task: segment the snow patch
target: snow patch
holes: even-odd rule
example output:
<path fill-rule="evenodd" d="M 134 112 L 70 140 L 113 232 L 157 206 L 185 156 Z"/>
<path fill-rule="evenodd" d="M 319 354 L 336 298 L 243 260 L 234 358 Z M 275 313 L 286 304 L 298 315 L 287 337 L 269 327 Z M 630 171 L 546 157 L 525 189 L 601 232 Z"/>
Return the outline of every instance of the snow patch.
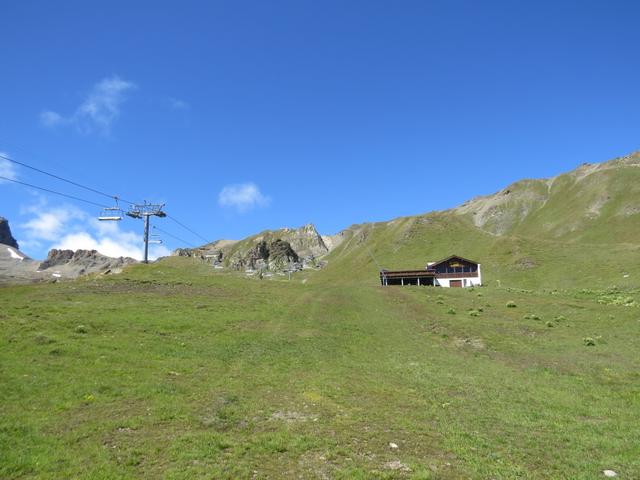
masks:
<path fill-rule="evenodd" d="M 7 251 L 8 250 L 11 257 L 12 258 L 20 260 L 18 261 L 23 261 L 25 257 L 21 255 L 14 249 L 10 247 L 7 247 Z"/>

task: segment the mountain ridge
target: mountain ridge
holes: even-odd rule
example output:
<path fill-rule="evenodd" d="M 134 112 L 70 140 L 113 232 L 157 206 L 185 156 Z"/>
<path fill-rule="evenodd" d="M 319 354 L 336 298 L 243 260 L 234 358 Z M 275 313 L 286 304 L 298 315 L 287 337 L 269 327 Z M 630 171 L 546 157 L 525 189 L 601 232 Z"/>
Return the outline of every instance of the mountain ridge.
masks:
<path fill-rule="evenodd" d="M 175 250 L 171 255 L 193 257 L 220 269 L 243 270 L 299 271 L 329 268 L 326 275 L 329 279 L 333 272 L 348 270 L 350 276 L 363 278 L 382 266 L 394 268 L 422 268 L 426 261 L 442 258 L 454 253 L 489 263 L 492 267 L 489 271 L 515 281 L 522 271 L 545 271 L 550 262 L 558 262 L 563 256 L 578 261 L 587 251 L 592 261 L 608 261 L 610 268 L 622 269 L 621 260 L 612 255 L 636 257 L 640 221 L 640 151 L 599 163 L 583 164 L 572 170 L 549 178 L 519 180 L 492 194 L 474 197 L 453 208 L 391 219 L 385 221 L 354 224 L 333 235 L 322 235 L 311 222 L 295 229 L 290 227 L 273 230 L 265 230 L 240 240 L 217 240 L 196 248 Z M 98 252 L 79 254 L 83 261 L 89 261 L 89 268 L 77 268 L 78 274 L 121 267 L 129 263 L 97 260 Z M 11 235 L 5 218 L 3 238 L 14 242 L 16 251 L 7 250 L 3 263 L 24 268 L 31 260 L 17 250 L 17 244 Z M 581 276 L 573 275 L 573 280 L 588 281 L 595 275 L 581 267 Z M 58 256 L 61 262 L 73 261 L 75 254 L 67 252 Z M 486 277 L 490 280 L 494 277 L 490 272 Z"/>
<path fill-rule="evenodd" d="M 351 256 L 372 260 L 379 265 L 391 262 L 395 267 L 423 265 L 425 261 L 432 260 L 455 253 L 475 258 L 487 257 L 490 244 L 510 245 L 511 259 L 503 258 L 500 263 L 533 270 L 541 264 L 529 250 L 571 245 L 584 245 L 595 251 L 594 257 L 602 256 L 596 249 L 610 243 L 624 248 L 637 246 L 636 233 L 640 225 L 640 178 L 640 151 L 600 163 L 582 164 L 572 170 L 548 178 L 519 180 L 492 194 L 474 197 L 453 208 L 379 221 L 352 225 L 333 235 L 321 235 L 311 223 L 297 229 L 287 228 L 264 231 L 222 246 L 217 242 L 190 250 L 189 256 L 210 255 L 212 250 L 222 254 L 217 263 L 217 267 L 241 270 L 248 264 L 244 260 L 259 241 L 289 240 L 292 248 L 301 258 L 311 252 L 313 262 L 306 262 L 305 267 L 323 267 L 330 263 L 340 262 Z M 301 251 L 301 239 L 314 239 L 315 252 Z M 384 239 L 373 238 L 384 230 Z M 401 256 L 412 248 L 414 254 Z M 386 246 L 376 245 L 378 241 L 386 242 Z M 476 248 L 485 245 L 484 251 Z"/>

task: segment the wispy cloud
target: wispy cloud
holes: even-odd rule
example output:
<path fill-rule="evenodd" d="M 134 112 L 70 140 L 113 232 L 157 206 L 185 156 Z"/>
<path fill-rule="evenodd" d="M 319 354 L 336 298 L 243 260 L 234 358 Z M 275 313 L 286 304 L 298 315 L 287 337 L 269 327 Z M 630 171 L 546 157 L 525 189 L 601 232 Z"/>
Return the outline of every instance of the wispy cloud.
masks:
<path fill-rule="evenodd" d="M 118 222 L 101 222 L 96 219 L 86 212 L 75 207 L 67 205 L 54 207 L 48 207 L 45 203 L 41 202 L 37 205 L 29 207 L 23 211 L 31 214 L 32 218 L 19 226 L 24 237 L 21 241 L 21 246 L 41 249 L 45 246 L 48 250 L 52 248 L 78 250 L 79 249 L 96 250 L 106 256 L 115 257 L 125 256 L 141 260 L 143 256 L 143 238 L 141 234 L 133 231 L 123 230 Z M 169 250 L 161 245 L 154 245 L 150 247 L 149 257 L 153 259 L 170 254 Z"/>
<path fill-rule="evenodd" d="M 5 177 L 11 180 L 17 179 L 17 172 L 14 164 L 4 158 L 0 158 L 0 176 Z M 0 152 L 0 156 L 11 157 L 6 153 Z M 6 181 L 0 178 L 0 183 L 6 183 Z"/>
<path fill-rule="evenodd" d="M 59 114 L 53 111 L 44 111 L 40 113 L 40 120 L 43 125 L 50 128 L 53 128 L 59 125 L 65 124 L 70 122 L 70 120 L 63 117 Z"/>
<path fill-rule="evenodd" d="M 94 85 L 84 101 L 78 106 L 73 114 L 66 116 L 54 111 L 46 110 L 40 113 L 40 121 L 45 127 L 52 128 L 68 125 L 72 125 L 81 132 L 86 133 L 98 132 L 104 134 L 108 134 L 113 124 L 120 115 L 122 105 L 126 99 L 126 94 L 137 87 L 134 83 L 124 80 L 117 76 L 111 76 L 103 79 Z"/>
<path fill-rule="evenodd" d="M 234 209 L 240 213 L 243 213 L 256 207 L 265 207 L 269 205 L 271 201 L 270 197 L 263 195 L 258 187 L 255 183 L 249 182 L 248 183 L 227 185 L 220 192 L 218 196 L 218 202 L 220 206 Z"/>
<path fill-rule="evenodd" d="M 173 97 L 168 97 L 167 99 L 167 103 L 170 108 L 176 110 L 187 110 L 190 108 L 190 104 L 183 100 Z"/>

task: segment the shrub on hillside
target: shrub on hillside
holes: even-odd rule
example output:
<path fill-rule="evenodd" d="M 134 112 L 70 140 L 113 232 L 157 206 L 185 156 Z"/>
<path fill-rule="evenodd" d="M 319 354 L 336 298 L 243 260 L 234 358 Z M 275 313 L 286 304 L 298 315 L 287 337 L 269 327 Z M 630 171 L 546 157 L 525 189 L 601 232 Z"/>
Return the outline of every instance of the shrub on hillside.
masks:
<path fill-rule="evenodd" d="M 594 338 L 590 337 L 586 337 L 584 338 L 583 339 L 583 344 L 586 346 L 595 346 L 596 344 L 596 342 Z"/>

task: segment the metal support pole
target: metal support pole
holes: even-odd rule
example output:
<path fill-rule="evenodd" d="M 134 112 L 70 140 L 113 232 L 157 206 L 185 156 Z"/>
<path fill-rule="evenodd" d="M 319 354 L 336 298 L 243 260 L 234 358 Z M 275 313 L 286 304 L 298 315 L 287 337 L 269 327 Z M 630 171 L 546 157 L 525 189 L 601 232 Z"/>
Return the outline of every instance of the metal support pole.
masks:
<path fill-rule="evenodd" d="M 152 204 L 145 201 L 144 204 L 133 204 L 126 214 L 131 217 L 137 219 L 144 219 L 144 252 L 143 263 L 147 264 L 148 261 L 150 218 L 151 216 L 166 217 L 166 213 L 162 211 L 164 204 Z"/>
<path fill-rule="evenodd" d="M 150 219 L 149 221 L 150 215 L 145 213 L 144 218 L 144 259 L 143 261 L 146 265 L 148 262 L 148 255 L 149 235 L 149 225 Z"/>

